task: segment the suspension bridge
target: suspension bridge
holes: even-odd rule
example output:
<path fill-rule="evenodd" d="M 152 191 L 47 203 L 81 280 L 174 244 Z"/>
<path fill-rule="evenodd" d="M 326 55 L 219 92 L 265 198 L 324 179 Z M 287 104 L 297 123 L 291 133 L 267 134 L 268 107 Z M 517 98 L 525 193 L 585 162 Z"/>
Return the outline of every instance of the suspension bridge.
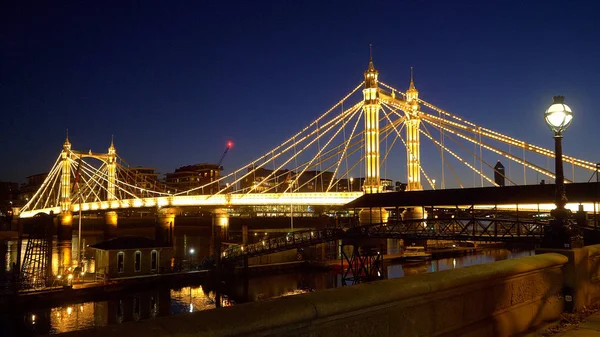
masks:
<path fill-rule="evenodd" d="M 527 184 L 527 173 L 533 172 L 547 179 L 555 179 L 555 174 L 543 161 L 554 157 L 554 151 L 515 138 L 471 122 L 420 98 L 411 70 L 409 88 L 404 92 L 379 80 L 379 74 L 371 57 L 362 82 L 330 108 L 294 135 L 247 164 L 221 176 L 209 183 L 183 191 L 178 191 L 162 182 L 145 180 L 134 174 L 130 165 L 118 155 L 113 141 L 105 154 L 73 150 L 67 135 L 61 151 L 40 188 L 20 211 L 20 218 L 28 218 L 40 213 L 59 215 L 62 224 L 70 224 L 73 212 L 111 212 L 116 222 L 116 211 L 139 208 L 161 208 L 195 206 L 208 206 L 219 208 L 242 206 L 274 205 L 344 205 L 365 194 L 374 194 L 386 191 L 387 164 L 394 155 L 405 158 L 406 192 L 413 191 L 471 187 L 464 180 L 466 170 L 478 178 L 472 183 L 477 187 L 500 186 L 494 176 L 498 174 L 507 185 Z M 575 181 L 576 171 L 586 179 L 597 170 L 595 163 L 565 155 L 563 161 L 572 168 L 572 179 L 566 179 L 567 183 Z M 439 166 L 435 168 L 424 165 L 421 156 L 422 139 L 439 154 Z M 495 165 L 500 158 L 509 164 L 507 172 Z M 355 177 L 363 184 L 357 192 L 352 188 Z M 575 210 L 578 205 L 567 205 Z M 434 177 L 441 177 L 437 184 Z M 598 204 L 593 203 L 594 212 Z"/>

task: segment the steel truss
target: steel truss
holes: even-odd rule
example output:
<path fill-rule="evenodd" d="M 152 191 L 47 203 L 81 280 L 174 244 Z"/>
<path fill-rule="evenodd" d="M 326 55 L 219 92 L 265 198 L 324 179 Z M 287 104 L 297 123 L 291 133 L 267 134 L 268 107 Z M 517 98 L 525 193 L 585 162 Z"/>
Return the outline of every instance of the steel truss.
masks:
<path fill-rule="evenodd" d="M 331 228 L 322 230 L 310 230 L 296 231 L 283 236 L 273 238 L 256 243 L 245 245 L 238 245 L 227 248 L 222 253 L 222 262 L 238 260 L 242 259 L 246 256 L 251 257 L 275 253 L 281 251 L 300 248 L 340 239 L 344 236 L 344 231 L 340 229 Z"/>
<path fill-rule="evenodd" d="M 381 251 L 381 249 L 373 246 L 362 245 L 360 241 L 356 241 L 351 244 L 341 244 L 341 263 L 343 271 L 341 281 L 344 286 L 383 279 L 383 261 Z"/>
<path fill-rule="evenodd" d="M 470 217 L 456 217 L 443 219 L 426 219 L 391 221 L 387 223 L 357 227 L 361 234 L 367 237 L 409 239 L 454 240 L 495 241 L 511 242 L 522 241 L 539 241 L 543 235 L 544 227 L 548 222 L 525 218 L 516 218 Z"/>
<path fill-rule="evenodd" d="M 52 231 L 53 225 L 51 216 L 46 215 L 41 216 L 37 216 L 32 225 L 29 236 L 27 238 L 27 245 L 19 278 L 20 288 L 22 290 L 39 289 L 49 285 L 52 280 L 52 275 L 49 269 L 51 263 L 52 247 Z"/>

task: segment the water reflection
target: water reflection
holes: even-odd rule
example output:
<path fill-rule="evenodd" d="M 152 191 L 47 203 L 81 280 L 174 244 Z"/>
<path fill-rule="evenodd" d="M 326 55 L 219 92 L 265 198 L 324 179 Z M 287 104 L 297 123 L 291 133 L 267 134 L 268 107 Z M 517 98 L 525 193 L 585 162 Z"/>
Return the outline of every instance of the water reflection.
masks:
<path fill-rule="evenodd" d="M 426 262 L 398 264 L 389 265 L 387 268 L 387 278 L 397 278 L 407 276 L 459 268 L 474 265 L 483 264 L 508 259 L 534 255 L 534 250 L 518 251 L 512 251 L 505 249 L 488 249 L 476 254 L 450 258 L 446 258 L 435 260 L 431 260 Z"/>
<path fill-rule="evenodd" d="M 182 287 L 155 286 L 155 288 L 135 293 L 108 295 L 101 300 L 78 303 L 35 308 L 13 313 L 14 317 L 2 317 L 0 323 L 16 332 L 7 334 L 17 336 L 55 334 L 134 321 L 211 309 L 218 305 L 223 307 L 251 301 L 260 301 L 272 298 L 322 290 L 341 286 L 341 274 L 327 271 L 305 271 L 257 277 L 247 280 L 239 279 L 228 285 L 223 294 L 217 294 L 215 289 L 200 284 Z M 458 268 L 512 258 L 533 255 L 533 251 L 514 252 L 504 249 L 488 249 L 476 254 L 417 263 L 393 264 L 387 265 L 383 271 L 386 278 L 395 278 Z M 208 243 L 204 233 L 195 230 L 183 232 L 176 230 L 174 248 L 179 259 L 184 260 L 189 257 L 185 255 L 193 248 L 198 258 L 208 253 Z M 53 251 L 53 271 L 58 272 L 76 260 L 77 245 L 75 240 L 70 245 L 66 243 L 55 243 Z M 6 255 L 6 269 L 9 270 L 16 259 L 16 242 L 10 242 Z M 83 237 L 87 244 L 94 244 L 102 238 L 98 235 L 87 235 Z M 148 232 L 144 236 L 151 237 L 152 231 Z M 0 329 L 0 336 L 7 332 Z M 26 241 L 22 248 L 24 253 Z M 141 235 L 136 230 L 135 235 Z"/>

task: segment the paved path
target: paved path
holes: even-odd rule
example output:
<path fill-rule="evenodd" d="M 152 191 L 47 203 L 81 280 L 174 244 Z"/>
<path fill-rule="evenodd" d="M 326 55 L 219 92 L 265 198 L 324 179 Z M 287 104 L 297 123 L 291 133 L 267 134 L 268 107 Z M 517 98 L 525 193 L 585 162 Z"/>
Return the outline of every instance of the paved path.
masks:
<path fill-rule="evenodd" d="M 564 332 L 557 333 L 550 336 L 555 337 L 596 337 L 600 336 L 600 312 L 596 312 L 596 313 L 586 318 L 585 321 L 579 324 L 572 329 Z"/>
<path fill-rule="evenodd" d="M 551 333 L 548 331 L 552 330 L 547 327 L 543 328 L 538 331 L 526 334 L 520 336 L 527 337 L 595 337 L 600 337 L 600 310 L 586 318 L 583 322 L 566 327 L 559 332 Z"/>

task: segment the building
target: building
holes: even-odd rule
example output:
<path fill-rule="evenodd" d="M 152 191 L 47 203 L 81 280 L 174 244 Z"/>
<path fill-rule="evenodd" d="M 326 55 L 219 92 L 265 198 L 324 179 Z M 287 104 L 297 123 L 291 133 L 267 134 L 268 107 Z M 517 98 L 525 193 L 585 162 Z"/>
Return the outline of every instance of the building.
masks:
<path fill-rule="evenodd" d="M 494 179 L 495 183 L 499 186 L 505 186 L 505 169 L 503 165 L 502 165 L 500 161 L 498 161 L 496 165 L 494 167 Z"/>
<path fill-rule="evenodd" d="M 284 170 L 273 170 L 262 168 L 248 168 L 248 175 L 240 181 L 240 185 L 243 191 L 260 192 L 271 192 L 276 193 L 285 191 L 286 189 L 293 180 L 294 174 L 292 171 L 286 169 Z"/>
<path fill-rule="evenodd" d="M 329 185 L 333 178 L 333 172 L 313 170 L 314 171 L 306 171 L 300 175 L 299 179 L 298 177 L 299 192 L 324 192 L 328 190 Z"/>
<path fill-rule="evenodd" d="M 130 168 L 126 170 L 127 180 L 125 180 L 138 187 L 149 189 L 156 190 L 158 185 L 160 184 L 158 178 L 159 174 L 155 172 L 155 168 L 136 167 L 134 168 Z"/>
<path fill-rule="evenodd" d="M 223 167 L 216 164 L 199 163 L 201 164 L 198 164 L 183 166 L 177 169 L 172 173 L 166 173 L 165 183 L 168 187 L 174 189 L 170 192 L 179 192 L 189 190 L 193 188 L 204 186 L 206 186 L 194 192 L 194 194 L 212 194 L 217 192 L 219 187 L 217 180 L 220 178 L 220 171 L 222 171 Z"/>
<path fill-rule="evenodd" d="M 41 173 L 33 175 L 27 177 L 27 183 L 21 186 L 20 190 L 19 199 L 19 204 L 23 205 L 27 203 L 41 186 L 49 173 Z"/>
<path fill-rule="evenodd" d="M 111 279 L 124 277 L 145 276 L 166 272 L 171 270 L 171 261 L 173 253 L 173 248 L 149 239 L 141 237 L 128 236 L 124 236 L 98 243 L 89 247 L 95 251 L 95 266 L 96 274 L 106 280 Z"/>
<path fill-rule="evenodd" d="M 364 177 L 360 177 L 358 178 L 350 178 L 350 191 L 356 192 L 357 191 L 363 191 L 363 187 L 365 179 Z M 400 183 L 398 182 L 395 183 L 395 187 L 391 179 L 385 179 L 381 178 L 380 181 L 382 187 L 382 191 L 385 192 L 396 191 Z"/>

